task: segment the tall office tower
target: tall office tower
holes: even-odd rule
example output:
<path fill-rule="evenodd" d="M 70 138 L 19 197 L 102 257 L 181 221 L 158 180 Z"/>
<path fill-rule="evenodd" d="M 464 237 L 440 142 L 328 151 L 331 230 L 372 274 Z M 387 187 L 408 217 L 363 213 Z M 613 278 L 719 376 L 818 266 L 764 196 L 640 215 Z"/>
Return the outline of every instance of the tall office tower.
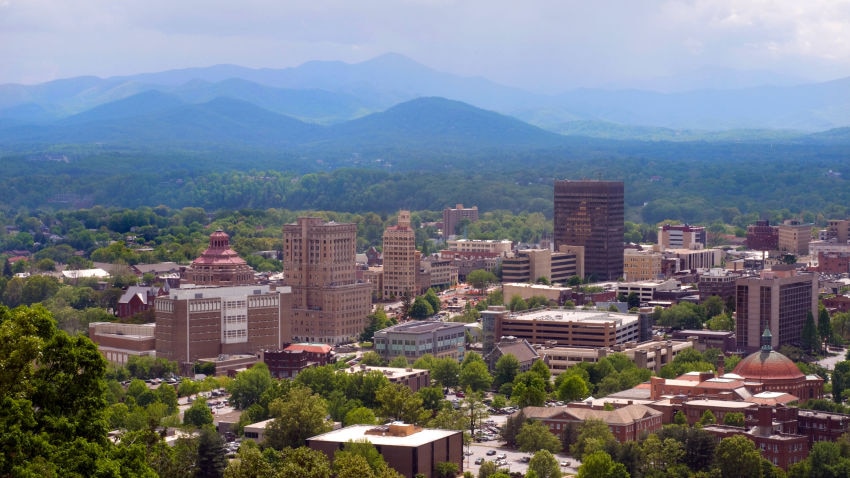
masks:
<path fill-rule="evenodd" d="M 554 193 L 554 225 L 555 251 L 562 246 L 582 246 L 584 250 L 584 274 L 595 280 L 615 280 L 623 276 L 624 256 L 624 183 L 615 181 L 571 180 L 560 180 L 555 182 Z"/>
<path fill-rule="evenodd" d="M 356 224 L 325 223 L 319 218 L 309 218 L 301 217 L 296 223 L 283 226 L 283 263 L 285 283 L 293 289 L 291 334 L 293 341 L 337 344 L 355 341 L 367 324 L 367 317 L 371 311 L 371 285 L 367 282 L 358 282 L 355 274 L 356 236 L 357 228 Z"/>
<path fill-rule="evenodd" d="M 793 265 L 774 265 L 771 270 L 762 271 L 760 275 L 739 278 L 736 282 L 736 339 L 739 350 L 751 352 L 758 350 L 761 345 L 761 336 L 765 329 L 769 329 L 772 337 L 771 346 L 775 349 L 782 345 L 800 345 L 802 331 L 810 311 L 816 319 L 818 312 L 817 275 L 810 273 L 798 273 Z"/>
<path fill-rule="evenodd" d="M 382 294 L 385 299 L 401 298 L 407 292 L 412 298 L 416 293 L 416 274 L 418 270 L 418 255 L 415 246 L 415 234 L 410 225 L 410 211 L 400 211 L 397 225 L 388 227 L 383 234 L 383 289 Z"/>
<path fill-rule="evenodd" d="M 446 208 L 443 212 L 443 238 L 449 238 L 463 233 L 463 231 L 458 231 L 457 229 L 460 224 L 465 220 L 471 223 L 478 220 L 478 209 L 476 205 L 471 208 L 464 208 L 462 204 L 457 204 L 455 208 Z"/>

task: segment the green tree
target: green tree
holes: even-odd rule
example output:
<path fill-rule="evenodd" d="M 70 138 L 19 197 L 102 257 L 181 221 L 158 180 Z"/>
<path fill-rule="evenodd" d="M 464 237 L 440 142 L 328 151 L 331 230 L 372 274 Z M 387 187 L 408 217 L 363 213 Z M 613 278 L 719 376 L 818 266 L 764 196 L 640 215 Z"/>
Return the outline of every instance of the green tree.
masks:
<path fill-rule="evenodd" d="M 711 425 L 716 423 L 716 418 L 713 413 L 710 409 L 706 409 L 698 422 L 701 426 Z"/>
<path fill-rule="evenodd" d="M 817 328 L 815 324 L 814 317 L 811 311 L 807 311 L 807 315 L 802 332 L 802 334 L 800 339 L 802 348 L 809 354 L 813 353 L 819 350 L 818 342 L 819 343 Z"/>
<path fill-rule="evenodd" d="M 735 328 L 735 324 L 734 320 L 730 315 L 725 313 L 723 313 L 714 316 L 706 322 L 707 327 L 711 330 L 716 331 L 733 331 Z"/>
<path fill-rule="evenodd" d="M 577 478 L 628 478 L 629 474 L 623 464 L 615 462 L 611 456 L 604 451 L 600 450 L 588 455 L 582 462 L 578 469 Z"/>
<path fill-rule="evenodd" d="M 578 459 L 584 461 L 585 454 L 599 450 L 603 450 L 611 444 L 616 444 L 616 439 L 608 426 L 604 421 L 595 419 L 589 419 L 579 426 L 577 441 L 570 446 L 570 453 Z"/>
<path fill-rule="evenodd" d="M 545 449 L 542 449 L 535 452 L 528 465 L 528 469 L 529 473 L 534 473 L 537 478 L 560 478 L 562 475 L 558 461 L 550 451 Z"/>
<path fill-rule="evenodd" d="M 506 443 L 507 446 L 512 447 L 517 447 L 517 436 L 527 421 L 526 417 L 521 410 L 517 413 L 508 417 L 505 424 L 500 431 L 501 437 Z"/>
<path fill-rule="evenodd" d="M 643 455 L 643 464 L 642 469 L 643 473 L 647 478 L 656 477 L 660 478 L 672 475 L 671 471 L 677 467 L 682 465 L 685 455 L 684 443 L 670 437 L 664 440 L 660 440 L 656 434 L 650 434 L 641 444 Z"/>
<path fill-rule="evenodd" d="M 191 425 L 197 428 L 214 423 L 213 422 L 213 415 L 205 400 L 200 398 L 193 402 L 193 403 L 184 413 L 184 424 Z"/>
<path fill-rule="evenodd" d="M 459 382 L 462 387 L 471 389 L 473 391 L 481 391 L 489 389 L 494 379 L 490 374 L 485 363 L 480 358 L 476 361 L 466 362 L 461 367 L 459 378 Z M 474 355 L 478 355 L 471 352 L 466 356 Z"/>
<path fill-rule="evenodd" d="M 258 403 L 262 395 L 272 385 L 272 379 L 268 368 L 263 362 L 258 362 L 249 369 L 241 371 L 236 376 L 229 384 L 227 389 L 231 396 L 230 401 L 236 408 L 244 410 L 254 403 Z"/>
<path fill-rule="evenodd" d="M 204 427 L 201 431 L 198 444 L 198 453 L 197 470 L 195 476 L 198 478 L 220 478 L 224 476 L 224 471 L 227 465 L 227 460 L 224 454 L 224 442 L 220 435 L 211 427 Z"/>
<path fill-rule="evenodd" d="M 369 351 L 362 354 L 360 363 L 363 365 L 372 366 L 384 366 L 385 362 L 381 355 L 374 351 Z"/>
<path fill-rule="evenodd" d="M 579 374 L 571 374 L 562 380 L 557 390 L 559 400 L 572 401 L 581 400 L 588 397 L 590 395 L 587 382 Z"/>
<path fill-rule="evenodd" d="M 512 354 L 504 354 L 496 362 L 495 367 L 494 382 L 493 384 L 496 389 L 503 384 L 513 382 L 519 370 L 519 360 Z"/>
<path fill-rule="evenodd" d="M 488 285 L 498 282 L 498 278 L 491 272 L 481 269 L 471 271 L 467 274 L 466 281 L 476 289 L 484 291 Z"/>
<path fill-rule="evenodd" d="M 715 453 L 715 460 L 718 466 L 721 478 L 732 478 L 745 477 L 759 478 L 762 476 L 761 457 L 753 442 L 743 435 L 734 435 L 734 436 L 723 438 L 717 446 Z"/>
<path fill-rule="evenodd" d="M 407 423 L 420 424 L 429 417 L 429 413 L 422 406 L 422 401 L 421 397 L 413 393 L 410 388 L 402 384 L 388 384 L 377 391 L 376 395 L 376 399 L 379 404 L 378 415 L 386 419 L 396 421 L 401 421 Z"/>
<path fill-rule="evenodd" d="M 435 469 L 435 478 L 455 478 L 459 470 L 458 465 L 453 462 L 437 462 Z"/>
<path fill-rule="evenodd" d="M 526 452 L 531 452 L 539 450 L 547 450 L 553 453 L 559 453 L 562 448 L 561 443 L 557 436 L 550 432 L 549 427 L 541 422 L 532 420 L 522 425 L 519 432 L 516 437 L 516 442 L 520 450 Z"/>
<path fill-rule="evenodd" d="M 274 399 L 269 405 L 269 414 L 275 419 L 267 426 L 266 435 L 267 445 L 279 450 L 288 447 L 299 447 L 305 444 L 307 438 L 329 431 L 332 424 L 326 420 L 327 412 L 327 406 L 325 400 L 305 386 L 296 385 L 292 387 L 284 397 Z"/>
<path fill-rule="evenodd" d="M 546 398 L 546 384 L 540 376 L 532 371 L 520 373 L 515 379 L 511 397 L 512 402 L 521 408 L 528 406 L 543 406 Z"/>
<path fill-rule="evenodd" d="M 739 412 L 729 412 L 724 415 L 723 420 L 723 424 L 729 426 L 741 427 L 742 429 L 745 425 L 745 417 L 743 413 Z"/>
<path fill-rule="evenodd" d="M 409 310 L 410 317 L 414 319 L 421 320 L 433 315 L 435 312 L 430 303 L 424 298 L 424 297 L 420 296 L 415 298 Z"/>
<path fill-rule="evenodd" d="M 426 292 L 423 297 L 431 306 L 433 313 L 439 312 L 441 308 L 441 304 L 440 300 L 435 291 L 430 287 Z"/>
<path fill-rule="evenodd" d="M 346 413 L 343 422 L 343 426 L 348 426 L 358 424 L 373 425 L 377 423 L 377 419 L 374 413 L 371 409 L 364 407 L 357 407 Z"/>
<path fill-rule="evenodd" d="M 845 390 L 850 389 L 850 361 L 845 360 L 837 363 L 835 366 L 832 376 L 832 389 L 833 401 L 836 403 L 842 403 Z"/>
<path fill-rule="evenodd" d="M 821 304 L 819 307 L 819 311 L 817 327 L 818 327 L 818 334 L 822 342 L 827 341 L 831 339 L 833 335 L 831 325 L 831 320 L 828 312 L 825 307 Z"/>
<path fill-rule="evenodd" d="M 323 452 L 303 446 L 303 447 L 285 449 L 282 453 L 282 458 L 277 466 L 277 477 L 282 478 L 330 478 L 332 474 L 329 461 Z"/>

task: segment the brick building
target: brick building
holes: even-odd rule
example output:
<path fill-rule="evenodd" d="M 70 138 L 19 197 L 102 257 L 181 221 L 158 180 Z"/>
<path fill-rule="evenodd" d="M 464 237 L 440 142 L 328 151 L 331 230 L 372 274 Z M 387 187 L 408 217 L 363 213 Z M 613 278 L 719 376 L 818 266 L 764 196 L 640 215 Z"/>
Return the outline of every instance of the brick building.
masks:
<path fill-rule="evenodd" d="M 462 224 L 476 222 L 478 219 L 478 210 L 477 205 L 467 209 L 461 204 L 457 204 L 455 208 L 445 208 L 443 211 L 443 223 L 442 225 L 443 237 L 448 238 L 458 235 L 463 235 L 463 231 L 457 228 Z"/>
<path fill-rule="evenodd" d="M 233 286 L 253 284 L 256 282 L 254 278 L 254 270 L 229 246 L 229 236 L 220 229 L 210 235 L 209 246 L 184 272 L 184 281 L 192 284 L 208 286 Z"/>
<path fill-rule="evenodd" d="M 127 363 L 130 356 L 156 356 L 155 324 L 129 324 L 113 322 L 91 322 L 89 326 L 89 337 L 97 346 L 102 355 L 110 362 L 123 365 Z"/>

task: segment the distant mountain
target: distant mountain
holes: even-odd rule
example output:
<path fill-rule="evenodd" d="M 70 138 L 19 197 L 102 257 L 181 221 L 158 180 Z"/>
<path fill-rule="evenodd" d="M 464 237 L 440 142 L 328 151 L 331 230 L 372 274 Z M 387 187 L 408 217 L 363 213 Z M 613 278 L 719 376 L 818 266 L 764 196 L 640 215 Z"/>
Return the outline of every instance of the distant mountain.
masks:
<path fill-rule="evenodd" d="M 311 124 L 261 108 L 249 102 L 227 98 L 217 98 L 204 103 L 185 103 L 175 96 L 155 91 L 150 91 L 94 108 L 86 112 L 44 125 L 16 125 L 0 129 L 0 143 L 11 148 L 24 144 L 87 144 L 94 143 L 118 146 L 160 145 L 165 149 L 176 146 L 205 148 L 214 145 L 260 149 L 286 148 L 290 150 L 348 152 L 363 150 L 394 150 L 408 148 L 432 150 L 472 151 L 484 148 L 544 148 L 564 144 L 566 138 L 512 118 L 455 101 L 432 97 L 413 100 L 362 118 L 330 126 Z"/>
<path fill-rule="evenodd" d="M 735 76 L 735 72 L 723 72 L 724 81 L 714 83 L 719 88 L 681 91 L 681 78 L 675 93 L 630 90 L 578 89 L 555 95 L 541 95 L 497 84 L 485 79 L 462 77 L 433 70 L 401 55 L 389 54 L 356 64 L 328 61 L 309 62 L 295 68 L 275 69 L 253 69 L 230 65 L 194 68 L 103 79 L 84 77 L 61 80 L 33 86 L 0 85 L 0 125 L 45 123 L 77 115 L 110 103 L 151 91 L 158 91 L 190 104 L 203 104 L 220 97 L 243 101 L 272 112 L 315 124 L 336 124 L 387 110 L 396 105 L 419 98 L 439 97 L 457 101 L 513 117 L 550 131 L 570 133 L 563 125 L 577 121 L 618 125 L 631 133 L 622 138 L 632 138 L 638 128 L 664 128 L 676 131 L 766 130 L 771 129 L 812 132 L 850 126 L 850 78 L 823 83 L 787 86 L 793 80 L 781 78 L 775 83 L 783 86 L 753 86 L 745 88 L 730 88 L 739 85 L 768 83 L 769 77 L 759 72 Z M 713 84 L 706 78 L 719 78 L 718 74 L 696 72 L 692 81 L 696 85 Z"/>

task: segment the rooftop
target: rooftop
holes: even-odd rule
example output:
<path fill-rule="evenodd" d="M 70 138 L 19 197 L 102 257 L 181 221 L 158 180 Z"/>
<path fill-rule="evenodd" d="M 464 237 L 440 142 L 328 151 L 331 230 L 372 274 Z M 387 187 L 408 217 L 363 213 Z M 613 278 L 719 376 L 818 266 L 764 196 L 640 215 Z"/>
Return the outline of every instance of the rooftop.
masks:
<path fill-rule="evenodd" d="M 377 434 L 368 434 L 366 433 L 376 429 L 374 425 L 354 425 L 343 428 L 309 438 L 308 441 L 316 441 L 340 443 L 344 443 L 349 441 L 366 440 L 377 446 L 385 445 L 390 446 L 418 447 L 446 437 L 462 433 L 461 431 L 434 429 L 418 429 L 413 433 L 406 436 L 397 436 Z"/>

